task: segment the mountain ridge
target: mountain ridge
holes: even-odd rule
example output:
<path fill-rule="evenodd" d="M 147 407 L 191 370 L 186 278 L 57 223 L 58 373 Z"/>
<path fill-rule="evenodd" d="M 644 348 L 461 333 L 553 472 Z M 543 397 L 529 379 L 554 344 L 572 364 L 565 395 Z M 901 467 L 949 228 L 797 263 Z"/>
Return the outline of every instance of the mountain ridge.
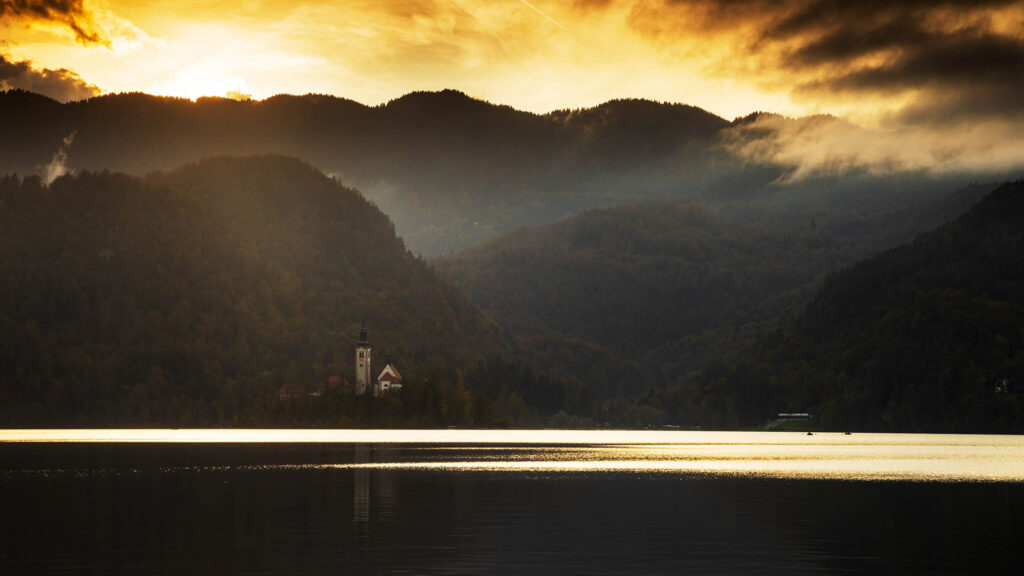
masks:
<path fill-rule="evenodd" d="M 411 93 L 375 107 L 328 95 L 279 95 L 256 102 L 204 97 L 194 101 L 135 93 L 110 95 L 64 104 L 18 91 L 0 92 L 0 113 L 6 124 L 0 135 L 0 173 L 42 174 L 60 151 L 69 170 L 112 170 L 141 175 L 217 155 L 280 154 L 299 158 L 357 188 L 386 212 L 412 251 L 427 257 L 449 254 L 520 225 L 549 223 L 592 208 L 663 199 L 704 203 L 755 226 L 792 231 L 817 212 L 820 226 L 838 229 L 873 215 L 877 205 L 896 211 L 960 185 L 957 175 L 944 180 L 917 174 L 876 175 L 862 169 L 839 182 L 827 174 L 781 185 L 794 168 L 748 151 L 770 151 L 781 142 L 771 137 L 771 130 L 797 130 L 808 121 L 784 119 L 750 130 L 745 122 L 730 122 L 694 106 L 635 99 L 617 99 L 589 108 L 536 114 L 478 100 L 455 90 Z M 841 122 L 824 116 L 812 122 Z"/>

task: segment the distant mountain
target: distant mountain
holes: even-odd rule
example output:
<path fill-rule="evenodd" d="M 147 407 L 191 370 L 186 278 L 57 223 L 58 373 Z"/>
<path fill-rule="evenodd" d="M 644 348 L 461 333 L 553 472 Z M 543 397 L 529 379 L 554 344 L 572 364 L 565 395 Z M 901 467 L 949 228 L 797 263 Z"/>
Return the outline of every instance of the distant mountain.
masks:
<path fill-rule="evenodd" d="M 151 424 L 285 424 L 292 421 L 340 425 L 359 421 L 351 402 L 343 402 L 345 382 L 352 379 L 352 351 L 362 319 L 366 319 L 378 362 L 392 354 L 408 380 L 420 382 L 414 395 L 406 399 L 407 422 L 437 423 L 428 415 L 471 402 L 470 391 L 457 388 L 454 375 L 443 384 L 437 374 L 454 374 L 502 351 L 509 345 L 499 331 L 463 294 L 443 282 L 396 237 L 390 220 L 355 191 L 341 186 L 306 163 L 278 156 L 212 158 L 141 178 L 108 172 L 83 172 L 42 186 L 38 178 L 0 177 L 0 423 L 7 426 Z M 278 403 L 278 395 L 314 393 L 328 384 L 334 399 L 306 415 L 274 412 L 298 406 Z M 451 409 L 446 421 L 467 423 Z"/>
<path fill-rule="evenodd" d="M 1000 186 L 956 221 L 832 276 L 793 326 L 761 340 L 754 360 L 734 370 L 718 370 L 699 385 L 708 395 L 718 398 L 740 422 L 756 422 L 782 410 L 814 412 L 822 427 L 834 429 L 958 432 L 1024 432 L 1024 182 Z M 677 414 L 692 413 L 693 394 L 686 401 L 672 405 Z"/>
<path fill-rule="evenodd" d="M 828 231 L 860 230 L 856 224 L 905 209 L 955 187 L 956 178 L 938 179 L 923 173 L 880 175 L 862 170 L 812 176 L 780 185 L 792 168 L 738 153 L 738 148 L 766 149 L 772 144 L 770 133 L 749 128 L 760 116 L 729 122 L 696 107 L 639 100 L 616 100 L 591 108 L 534 114 L 470 98 L 458 91 L 415 92 L 374 108 L 329 95 L 277 96 L 258 102 L 205 98 L 195 101 L 138 94 L 117 94 L 64 104 L 21 91 L 0 92 L 0 174 L 42 174 L 61 149 L 71 170 L 114 170 L 141 176 L 153 170 L 166 170 L 213 155 L 280 154 L 297 157 L 359 189 L 393 219 L 399 234 L 414 252 L 428 257 L 451 253 L 522 225 L 549 223 L 594 208 L 661 199 L 704 202 L 728 219 L 782 231 L 795 231 L 815 217 L 819 227 Z M 795 120 L 772 117 L 774 126 L 799 131 L 800 127 L 842 122 L 830 117 Z"/>
<path fill-rule="evenodd" d="M 592 110 L 536 115 L 475 100 L 457 91 L 412 93 L 375 108 L 328 96 L 277 96 L 260 102 L 205 98 L 193 101 L 137 94 L 117 94 L 64 104 L 21 91 L 0 92 L 0 114 L 7 124 L 0 138 L 0 173 L 38 173 L 48 164 L 67 136 L 75 134 L 67 152 L 70 169 L 126 171 L 135 174 L 170 168 L 212 155 L 276 153 L 299 157 L 363 190 L 391 216 L 415 251 L 427 254 L 446 253 L 520 224 L 552 220 L 596 204 L 614 203 L 621 195 L 606 178 L 640 184 L 637 172 L 649 169 L 652 158 L 662 162 L 660 179 L 669 168 L 676 180 L 683 176 L 673 155 L 687 145 L 706 157 L 709 138 L 729 123 L 694 107 L 639 101 L 615 101 Z"/>
<path fill-rule="evenodd" d="M 702 369 L 708 358 L 734 353 L 756 333 L 802 305 L 825 274 L 853 261 L 859 253 L 851 244 L 811 231 L 798 235 L 767 232 L 721 221 L 698 206 L 667 202 L 593 210 L 555 224 L 519 229 L 473 248 L 432 262 L 442 274 L 467 292 L 488 314 L 517 335 L 556 335 L 580 339 L 607 349 L 621 360 L 646 365 L 649 375 L 628 383 L 634 392 L 653 386 L 652 373 L 662 382 L 676 382 Z"/>

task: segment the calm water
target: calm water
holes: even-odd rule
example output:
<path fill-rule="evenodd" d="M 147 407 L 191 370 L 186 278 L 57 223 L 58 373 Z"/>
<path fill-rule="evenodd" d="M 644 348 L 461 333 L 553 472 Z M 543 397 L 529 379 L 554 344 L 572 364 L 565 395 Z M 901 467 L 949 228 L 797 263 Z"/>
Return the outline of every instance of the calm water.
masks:
<path fill-rule="evenodd" d="M 66 431 L 0 431 L 0 486 L 4 503 L 0 567 L 1 573 L 262 574 L 829 574 L 837 573 L 940 574 L 995 573 L 1024 546 L 1024 438 L 999 436 L 869 435 L 750 433 L 510 431 Z"/>

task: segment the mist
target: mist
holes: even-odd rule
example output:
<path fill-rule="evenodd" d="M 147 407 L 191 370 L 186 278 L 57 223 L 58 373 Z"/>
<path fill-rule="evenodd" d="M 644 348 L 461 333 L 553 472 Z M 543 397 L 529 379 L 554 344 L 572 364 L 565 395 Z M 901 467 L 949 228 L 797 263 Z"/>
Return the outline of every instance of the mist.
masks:
<path fill-rule="evenodd" d="M 778 184 L 803 181 L 811 178 L 839 176 L 851 172 L 865 173 L 882 177 L 904 172 L 924 173 L 938 178 L 956 174 L 976 175 L 999 174 L 1024 169 L 1024 122 L 988 121 L 962 122 L 950 125 L 910 127 L 887 131 L 867 129 L 833 117 L 823 116 L 793 119 L 777 115 L 760 115 L 739 123 L 723 135 L 723 147 L 746 160 L 778 165 L 786 169 Z"/>
<path fill-rule="evenodd" d="M 62 140 L 61 146 L 57 150 L 49 164 L 46 165 L 43 171 L 43 181 L 45 185 L 49 186 L 58 178 L 70 172 L 67 163 L 69 149 L 74 139 L 76 133 L 72 132 Z"/>

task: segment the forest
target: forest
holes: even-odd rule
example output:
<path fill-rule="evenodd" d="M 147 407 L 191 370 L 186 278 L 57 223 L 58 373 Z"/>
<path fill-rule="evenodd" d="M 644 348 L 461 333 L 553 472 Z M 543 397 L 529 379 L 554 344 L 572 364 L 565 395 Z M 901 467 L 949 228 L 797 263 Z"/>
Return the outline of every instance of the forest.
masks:
<path fill-rule="evenodd" d="M 336 183 L 306 164 L 279 156 L 242 158 L 216 158 L 140 178 L 105 172 L 65 176 L 44 187 L 36 177 L 0 179 L 0 419 L 7 425 L 230 425 L 299 422 L 341 425 L 370 419 L 374 406 L 339 408 L 332 402 L 281 402 L 281 389 L 343 399 L 352 369 L 351 354 L 361 322 L 366 319 L 382 354 L 391 354 L 412 380 L 431 384 L 412 388 L 410 415 L 386 404 L 375 418 L 444 423 L 471 422 L 456 366 L 471 367 L 506 348 L 503 334 L 463 295 L 438 279 L 425 264 L 406 250 L 387 217 L 356 192 Z"/>
<path fill-rule="evenodd" d="M 649 400 L 679 420 L 690 421 L 711 416 L 718 425 L 734 426 L 781 412 L 815 413 L 818 426 L 831 430 L 1018 433 L 1024 430 L 1024 182 L 1003 185 L 954 222 L 831 275 L 798 318 L 758 339 L 750 358 L 736 366 L 712 365 L 695 384 L 667 389 Z"/>
<path fill-rule="evenodd" d="M 553 225 L 522 228 L 458 254 L 431 261 L 438 270 L 471 297 L 491 317 L 514 333 L 528 335 L 556 334 L 591 342 L 622 358 L 638 361 L 651 369 L 669 358 L 652 358 L 660 348 L 686 338 L 689 348 L 713 348 L 722 355 L 739 328 L 754 329 L 772 324 L 804 303 L 825 274 L 853 261 L 859 253 L 855 245 L 809 229 L 802 234 L 773 233 L 721 221 L 699 205 L 661 202 L 593 210 Z M 675 356 L 672 369 L 686 374 L 703 367 L 703 356 L 682 363 Z"/>
<path fill-rule="evenodd" d="M 218 155 L 280 154 L 299 158 L 361 192 L 393 220 L 399 235 L 414 253 L 428 258 L 453 253 L 518 227 L 555 222 L 590 209 L 661 200 L 701 203 L 728 221 L 784 232 L 800 232 L 813 218 L 818 229 L 856 242 L 877 239 L 879 222 L 979 179 L 975 174 L 940 174 L 904 169 L 879 172 L 854 168 L 795 174 L 798 165 L 741 153 L 745 150 L 772 150 L 776 130 L 852 129 L 831 116 L 794 120 L 760 113 L 729 121 L 692 106 L 643 100 L 615 100 L 589 108 L 535 114 L 477 100 L 457 91 L 415 92 L 374 107 L 326 95 L 276 96 L 257 102 L 203 97 L 195 101 L 136 93 L 106 95 L 64 104 L 22 90 L 0 91 L 0 174 L 42 175 L 60 152 L 65 155 L 67 170 L 114 171 L 140 176 Z M 911 220 L 901 227 L 888 226 L 887 248 L 928 229 Z M 1010 178 L 987 174 L 986 181 Z M 760 129 L 758 122 L 770 122 L 771 129 Z"/>
<path fill-rule="evenodd" d="M 725 222 L 699 206 L 671 201 L 594 210 L 554 225 L 522 229 L 430 265 L 404 247 L 388 217 L 359 194 L 300 161 L 280 156 L 216 157 L 143 177 L 86 171 L 58 178 L 47 187 L 37 176 L 0 178 L 0 339 L 0 416 L 7 426 L 183 425 L 264 426 L 625 426 L 746 427 L 782 410 L 814 412 L 817 426 L 832 429 L 942 431 L 1018 431 L 1024 418 L 1019 398 L 1024 380 L 1022 183 L 1000 187 L 954 222 L 864 261 L 864 248 L 811 227 L 803 234 L 783 234 Z M 378 355 L 392 355 L 409 383 L 400 394 L 377 399 L 351 393 L 352 345 L 365 319 Z M 937 218 L 978 193 L 972 188 L 927 206 Z"/>
<path fill-rule="evenodd" d="M 455 91 L 412 93 L 374 108 L 329 95 L 279 96 L 260 101 L 112 94 L 64 104 L 25 91 L 0 91 L 0 240 L 0 418 L 9 425 L 629 426 L 749 427 L 780 411 L 813 411 L 817 427 L 872 430 L 1009 431 L 1021 429 L 1019 337 L 1019 281 L 1006 266 L 1020 264 L 1019 235 L 992 235 L 1021 208 L 1011 200 L 1020 183 L 996 189 L 999 175 L 921 173 L 910 169 L 814 171 L 736 152 L 772 146 L 771 127 L 850 129 L 832 116 L 791 119 L 758 113 L 728 121 L 691 106 L 621 99 L 584 109 L 532 114 L 477 100 Z M 351 348 L 364 318 L 379 358 L 391 354 L 412 386 L 386 399 L 355 398 L 350 392 Z"/>

